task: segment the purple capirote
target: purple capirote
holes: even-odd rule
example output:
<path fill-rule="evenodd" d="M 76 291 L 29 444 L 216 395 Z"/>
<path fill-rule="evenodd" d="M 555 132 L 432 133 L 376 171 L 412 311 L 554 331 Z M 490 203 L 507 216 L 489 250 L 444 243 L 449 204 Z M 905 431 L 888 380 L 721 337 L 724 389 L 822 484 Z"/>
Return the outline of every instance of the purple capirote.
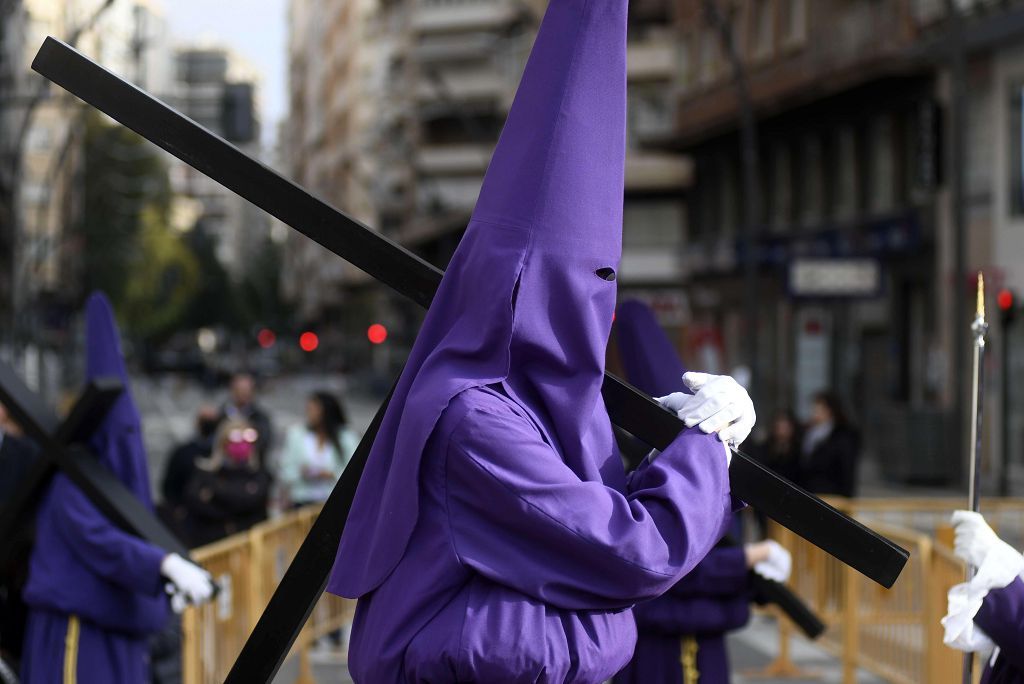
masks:
<path fill-rule="evenodd" d="M 601 397 L 605 352 L 617 295 L 612 272 L 620 260 L 625 148 L 627 0 L 554 0 L 548 7 L 508 119 L 487 172 L 474 214 L 431 306 L 373 445 L 339 548 L 328 590 L 359 600 L 348 663 L 356 681 L 601 682 L 627 663 L 636 639 L 630 605 L 666 591 L 708 552 L 720 536 L 731 505 L 722 443 L 696 431 L 686 431 L 652 464 L 627 481 Z"/>
<path fill-rule="evenodd" d="M 138 682 L 138 673 L 148 671 L 148 635 L 162 628 L 168 617 L 168 602 L 162 591 L 160 565 L 166 552 L 115 527 L 67 477 L 62 474 L 55 475 L 38 509 L 36 542 L 30 559 L 29 578 L 23 594 L 30 611 L 23 661 L 23 680 L 27 683 L 48 683 L 62 657 L 70 654 L 71 632 L 79 634 L 79 654 L 72 668 L 80 681 Z M 89 297 L 86 310 L 87 380 L 110 375 L 122 380 L 126 389 L 90 438 L 90 446 L 105 466 L 147 506 L 152 508 L 139 414 L 130 392 L 117 328 L 110 304 L 101 293 Z"/>

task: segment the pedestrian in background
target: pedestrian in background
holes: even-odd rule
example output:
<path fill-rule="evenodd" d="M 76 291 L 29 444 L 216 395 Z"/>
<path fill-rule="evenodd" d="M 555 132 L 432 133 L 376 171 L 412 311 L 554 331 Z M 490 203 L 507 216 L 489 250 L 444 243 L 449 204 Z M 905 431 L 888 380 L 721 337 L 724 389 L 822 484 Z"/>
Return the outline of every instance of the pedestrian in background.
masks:
<path fill-rule="evenodd" d="M 285 489 L 292 508 L 325 501 L 347 465 L 359 442 L 359 436 L 347 426 L 347 415 L 340 402 L 328 392 L 315 392 L 307 398 L 305 424 L 292 426 L 288 432 L 280 461 L 280 483 Z"/>
<path fill-rule="evenodd" d="M 229 387 L 229 397 L 222 407 L 220 419 L 221 424 L 226 420 L 245 420 L 258 432 L 259 439 L 255 446 L 260 467 L 266 472 L 270 472 L 269 454 L 273 441 L 273 428 L 270 416 L 256 401 L 256 384 L 253 375 L 247 372 L 241 372 L 232 376 Z"/>
<path fill-rule="evenodd" d="M 186 538 L 185 522 L 187 517 L 185 498 L 186 489 L 196 470 L 197 460 L 208 458 L 212 452 L 214 439 L 220 418 L 220 412 L 214 406 L 206 405 L 198 410 L 195 421 L 195 434 L 187 441 L 176 446 L 168 458 L 161 485 L 163 500 L 158 510 L 163 521 L 181 538 Z"/>
<path fill-rule="evenodd" d="M 803 438 L 802 448 L 801 483 L 805 489 L 817 494 L 830 494 L 851 497 L 856 494 L 856 483 L 860 452 L 860 440 L 858 432 L 850 425 L 838 397 L 830 392 L 820 392 L 814 399 L 810 424 Z"/>
<path fill-rule="evenodd" d="M 187 511 L 186 527 L 189 545 L 195 547 L 205 545 L 249 528 L 266 519 L 271 478 L 261 464 L 256 448 L 259 441 L 258 431 L 246 420 L 230 419 L 220 425 L 210 458 L 197 459 L 195 470 L 185 490 L 185 504 Z"/>
<path fill-rule="evenodd" d="M 28 559 L 33 543 L 33 528 L 29 524 L 15 531 L 11 551 L 0 566 L 0 656 L 16 670 L 20 660 L 27 614 L 27 608 L 21 598 L 21 592 L 27 579 Z M 4 515 L 8 506 L 37 457 L 37 449 L 34 443 L 23 436 L 19 426 L 11 420 L 4 406 L 0 403 L 0 516 Z"/>

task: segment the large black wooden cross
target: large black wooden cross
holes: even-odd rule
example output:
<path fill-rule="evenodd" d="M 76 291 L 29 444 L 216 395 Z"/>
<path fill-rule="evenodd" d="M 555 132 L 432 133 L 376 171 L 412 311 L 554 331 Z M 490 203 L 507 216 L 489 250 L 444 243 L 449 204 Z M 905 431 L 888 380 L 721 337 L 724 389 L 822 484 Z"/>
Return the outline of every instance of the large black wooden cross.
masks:
<path fill-rule="evenodd" d="M 98 65 L 64 43 L 48 37 L 33 62 L 33 69 L 119 122 L 424 307 L 429 305 L 444 273 L 383 236 L 327 204 L 182 115 Z M 228 682 L 269 682 L 273 677 L 324 588 L 363 466 L 386 406 L 385 402 L 278 588 L 230 674 Z M 895 582 L 909 556 L 908 552 L 745 456 L 736 455 L 731 462 L 730 480 L 733 493 L 791 530 L 888 588 Z M 623 381 L 607 374 L 602 391 L 612 422 L 655 448 L 665 449 L 684 427 L 677 417 Z"/>
<path fill-rule="evenodd" d="M 41 448 L 41 456 L 24 477 L 13 499 L 0 519 L 0 559 L 6 556 L 15 540 L 17 530 L 34 507 L 46 484 L 58 469 L 65 473 L 111 521 L 127 531 L 151 541 L 167 551 L 187 557 L 187 552 L 181 544 L 137 498 L 116 477 L 82 446 L 95 428 L 105 417 L 124 389 L 118 378 L 99 378 L 88 383 L 62 424 L 43 401 L 28 388 L 7 364 L 0 362 L 0 401 L 12 417 Z"/>

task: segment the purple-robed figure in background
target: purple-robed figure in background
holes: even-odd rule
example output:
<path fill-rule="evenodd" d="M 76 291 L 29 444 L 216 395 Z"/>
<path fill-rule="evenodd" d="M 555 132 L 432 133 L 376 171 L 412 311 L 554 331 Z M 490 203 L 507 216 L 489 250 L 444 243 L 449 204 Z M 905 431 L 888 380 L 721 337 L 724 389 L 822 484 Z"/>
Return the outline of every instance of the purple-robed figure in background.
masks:
<path fill-rule="evenodd" d="M 553 0 L 548 8 L 469 226 L 435 297 L 374 442 L 340 545 L 328 590 L 359 600 L 350 642 L 348 667 L 356 682 L 603 682 L 630 660 L 636 637 L 631 605 L 665 592 L 698 563 L 721 536 L 731 509 L 725 448 L 715 435 L 687 429 L 657 459 L 626 478 L 601 395 L 605 352 L 616 300 L 615 270 L 620 259 L 625 146 L 627 0 Z"/>
<path fill-rule="evenodd" d="M 954 586 L 949 592 L 947 614 L 942 621 L 945 631 L 944 640 L 946 644 L 959 650 L 978 653 L 985 663 L 981 684 L 1024 684 L 1024 570 L 1024 556 L 999 538 L 979 513 L 958 510 L 953 516 L 956 555 L 975 568 L 976 572 L 970 581 Z"/>
<path fill-rule="evenodd" d="M 22 676 L 27 683 L 74 682 L 142 682 L 148 679 L 148 636 L 162 628 L 168 617 L 168 603 L 159 569 L 166 552 L 115 527 L 64 474 L 55 475 L 38 511 L 36 544 L 30 562 L 30 576 L 23 595 L 30 608 Z M 128 386 L 117 327 L 108 301 L 102 294 L 92 294 L 86 307 L 86 374 L 88 381 L 103 376 L 119 377 L 126 388 L 90 440 L 90 448 L 127 488 L 152 509 L 146 457 L 142 442 L 140 417 Z"/>
<path fill-rule="evenodd" d="M 177 565 L 188 564 L 179 557 L 131 535 L 112 524 L 65 475 L 55 475 L 38 509 L 36 542 L 30 559 L 29 578 L 23 594 L 29 613 L 21 676 L 26 684 L 93 682 L 134 684 L 149 681 L 148 637 L 162 628 L 168 618 L 168 602 L 161 573 L 167 574 L 168 558 L 177 559 Z M 131 395 L 118 332 L 110 304 L 101 293 L 90 295 L 86 310 L 86 378 L 118 377 L 126 388 L 88 442 L 92 451 L 108 469 L 148 507 L 153 509 L 139 413 Z"/>
<path fill-rule="evenodd" d="M 724 634 L 744 627 L 749 620 L 751 595 L 747 555 L 745 548 L 717 546 L 685 577 L 663 596 L 637 605 L 634 610 L 638 632 L 637 650 L 628 666 L 614 678 L 615 684 L 671 684 L 724 683 L 729 681 L 729 666 Z M 618 353 L 627 381 L 655 398 L 682 390 L 684 369 L 678 354 L 647 304 L 634 300 L 621 302 L 617 310 L 615 328 Z"/>

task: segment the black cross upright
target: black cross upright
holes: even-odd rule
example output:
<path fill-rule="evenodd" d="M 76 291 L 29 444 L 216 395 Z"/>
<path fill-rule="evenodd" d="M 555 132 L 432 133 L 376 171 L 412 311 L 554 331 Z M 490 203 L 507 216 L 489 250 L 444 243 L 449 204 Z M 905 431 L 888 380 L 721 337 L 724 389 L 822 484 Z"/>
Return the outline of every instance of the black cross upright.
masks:
<path fill-rule="evenodd" d="M 43 401 L 25 385 L 9 365 L 0 361 L 0 401 L 14 420 L 40 448 L 40 456 L 23 479 L 14 498 L 0 519 L 0 557 L 6 556 L 16 537 L 15 532 L 34 508 L 46 485 L 58 470 L 62 472 L 81 489 L 105 516 L 121 528 L 166 550 L 188 558 L 188 551 L 137 498 L 134 494 L 83 446 L 95 428 L 105 417 L 124 389 L 118 378 L 99 378 L 88 383 L 62 423 Z"/>
<path fill-rule="evenodd" d="M 205 129 L 56 39 L 47 38 L 33 62 L 34 70 L 264 210 L 424 307 L 429 305 L 443 273 L 385 237 L 334 208 Z M 269 681 L 276 672 L 326 584 L 339 538 L 385 403 L 305 541 L 229 675 L 228 682 Z M 745 456 L 735 455 L 729 472 L 732 492 L 781 524 L 886 587 L 892 586 L 910 556 L 907 551 Z M 676 416 L 625 382 L 606 373 L 603 394 L 612 422 L 655 448 L 665 449 L 684 427 Z"/>

